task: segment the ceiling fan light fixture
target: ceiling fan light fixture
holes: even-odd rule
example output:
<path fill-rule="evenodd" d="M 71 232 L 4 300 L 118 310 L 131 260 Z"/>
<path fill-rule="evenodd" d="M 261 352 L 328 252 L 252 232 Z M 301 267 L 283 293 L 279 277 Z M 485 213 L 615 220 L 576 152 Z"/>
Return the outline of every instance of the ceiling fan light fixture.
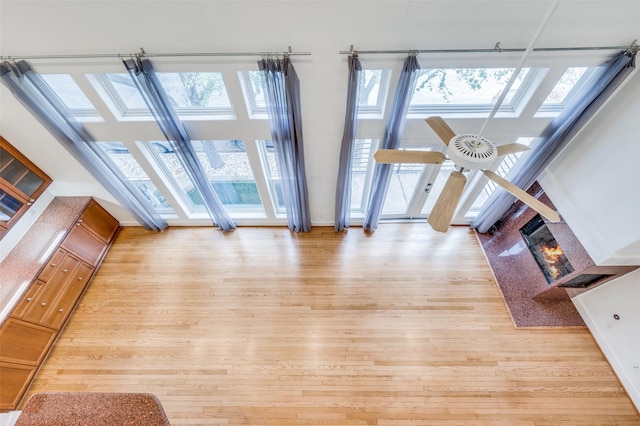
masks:
<path fill-rule="evenodd" d="M 467 169 L 480 169 L 488 167 L 495 161 L 498 156 L 498 151 L 496 147 L 493 143 L 486 139 L 473 134 L 461 134 L 453 137 L 450 141 L 447 147 L 447 153 L 450 159 L 457 165 Z"/>

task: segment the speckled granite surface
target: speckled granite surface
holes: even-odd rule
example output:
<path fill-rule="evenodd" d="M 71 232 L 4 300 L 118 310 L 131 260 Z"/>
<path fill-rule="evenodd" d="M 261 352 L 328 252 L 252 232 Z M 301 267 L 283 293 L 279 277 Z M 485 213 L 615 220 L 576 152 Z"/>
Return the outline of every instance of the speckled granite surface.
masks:
<path fill-rule="evenodd" d="M 15 424 L 17 426 L 31 426 L 35 425 L 48 426 L 71 426 L 80 425 L 103 426 L 153 426 L 170 425 L 160 402 L 155 395 L 147 393 L 111 393 L 72 392 L 68 393 L 41 393 L 33 395 L 26 404 Z"/>
<path fill-rule="evenodd" d="M 24 236 L 0 264 L 0 312 L 5 312 L 8 304 L 14 304 L 16 292 L 25 289 L 27 284 L 33 280 L 48 257 L 81 213 L 92 197 L 55 197 Z M 7 315 L 1 315 L 0 323 L 4 322 Z"/>
<path fill-rule="evenodd" d="M 510 218 L 502 223 L 497 231 L 492 234 L 477 234 L 480 244 L 483 249 L 509 312 L 516 327 L 586 326 L 564 288 L 550 289 L 543 274 L 528 249 L 519 231 L 521 227 L 535 216 L 536 212 L 517 201 L 504 216 Z M 569 246 L 574 243 L 567 234 L 571 232 L 566 224 L 552 224 L 554 234 L 558 234 L 564 247 L 573 253 L 578 252 Z M 572 254 L 572 262 L 581 267 L 587 260 Z M 543 193 L 539 199 L 547 205 L 554 206 Z M 535 186 L 529 189 L 531 194 L 541 189 Z M 541 294 L 545 297 L 536 297 Z"/>

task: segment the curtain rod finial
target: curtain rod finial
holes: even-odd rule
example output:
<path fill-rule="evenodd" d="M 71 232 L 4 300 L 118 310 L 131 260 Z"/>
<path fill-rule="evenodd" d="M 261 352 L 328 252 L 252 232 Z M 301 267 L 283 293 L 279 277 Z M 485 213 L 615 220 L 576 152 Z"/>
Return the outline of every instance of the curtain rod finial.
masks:
<path fill-rule="evenodd" d="M 637 44 L 638 39 L 635 39 L 630 45 L 628 49 L 627 49 L 625 53 L 631 55 L 633 55 L 637 54 L 640 49 L 640 45 Z"/>

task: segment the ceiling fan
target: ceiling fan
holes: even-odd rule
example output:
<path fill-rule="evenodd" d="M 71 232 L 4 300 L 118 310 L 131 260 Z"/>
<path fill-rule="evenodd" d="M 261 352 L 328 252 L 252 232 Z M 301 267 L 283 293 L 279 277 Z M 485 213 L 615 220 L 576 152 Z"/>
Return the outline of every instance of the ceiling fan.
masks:
<path fill-rule="evenodd" d="M 525 145 L 514 143 L 497 146 L 490 141 L 478 135 L 470 134 L 456 134 L 442 118 L 437 116 L 427 118 L 426 121 L 447 147 L 447 155 L 455 164 L 458 170 L 452 172 L 447 180 L 441 193 L 428 217 L 428 222 L 434 230 L 444 232 L 448 230 L 465 187 L 467 180 L 463 172 L 467 170 L 481 170 L 487 177 L 546 218 L 553 222 L 558 222 L 560 218 L 558 213 L 518 187 L 487 168 L 500 156 L 524 151 L 530 149 Z M 437 164 L 443 163 L 446 157 L 443 153 L 435 151 L 420 151 L 385 149 L 376 150 L 374 157 L 377 163 L 404 163 Z"/>

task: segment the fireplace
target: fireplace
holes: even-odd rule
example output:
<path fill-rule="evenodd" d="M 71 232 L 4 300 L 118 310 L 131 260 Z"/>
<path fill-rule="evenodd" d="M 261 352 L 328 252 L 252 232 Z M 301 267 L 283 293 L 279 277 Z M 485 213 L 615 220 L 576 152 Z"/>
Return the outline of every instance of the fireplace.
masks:
<path fill-rule="evenodd" d="M 525 241 L 527 246 L 541 270 L 548 284 L 549 284 L 573 272 L 574 269 L 569 260 L 540 215 L 538 213 L 520 229 L 520 233 Z"/>
<path fill-rule="evenodd" d="M 565 221 L 555 222 L 548 221 L 520 201 L 516 201 L 497 224 L 483 244 L 483 249 L 497 252 L 494 270 L 499 269 L 506 272 L 502 280 L 522 287 L 529 298 L 566 300 L 568 295 L 573 296 L 638 268 L 638 266 L 618 265 L 596 265 Z M 555 208 L 540 186 L 536 183 L 526 191 L 551 208 Z"/>

